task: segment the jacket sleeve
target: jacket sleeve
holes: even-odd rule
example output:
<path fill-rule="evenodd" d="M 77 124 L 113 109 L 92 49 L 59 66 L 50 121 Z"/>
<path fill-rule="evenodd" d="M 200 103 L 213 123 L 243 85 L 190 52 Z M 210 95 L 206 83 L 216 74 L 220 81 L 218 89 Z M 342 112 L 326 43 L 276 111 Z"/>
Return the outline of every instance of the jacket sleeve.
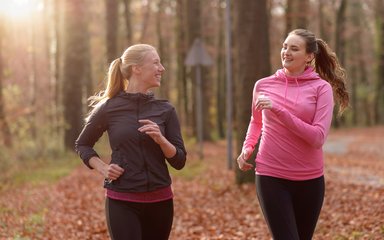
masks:
<path fill-rule="evenodd" d="M 262 112 L 255 109 L 258 92 L 257 94 L 257 82 L 253 90 L 252 107 L 251 113 L 252 112 L 250 120 L 246 134 L 245 141 L 244 141 L 242 150 L 244 151 L 245 150 L 252 153 L 254 150 L 255 146 L 258 142 L 261 133 L 262 125 Z"/>
<path fill-rule="evenodd" d="M 174 168 L 178 170 L 182 169 L 185 165 L 187 152 L 186 151 L 181 133 L 180 125 L 176 112 L 174 108 L 173 107 L 168 117 L 166 124 L 165 132 L 165 136 L 169 142 L 173 144 L 174 145 L 176 149 L 176 153 L 173 157 L 169 158 L 166 158 L 169 164 Z"/>
<path fill-rule="evenodd" d="M 312 123 L 308 123 L 303 121 L 299 118 L 290 113 L 289 111 L 282 107 L 278 106 L 274 106 L 272 110 L 277 116 L 281 122 L 282 122 L 290 129 L 292 133 L 297 135 L 309 144 L 315 148 L 321 148 L 325 141 L 329 131 L 332 119 L 334 103 L 333 100 L 333 93 L 332 88 L 329 84 L 325 84 L 324 86 L 320 88 L 317 98 L 316 108 L 316 112 L 314 117 Z"/>
<path fill-rule="evenodd" d="M 105 110 L 105 103 L 97 106 L 92 110 L 90 115 L 87 119 L 85 125 L 82 130 L 80 134 L 75 142 L 75 149 L 78 154 L 85 164 L 91 169 L 93 168 L 89 164 L 89 159 L 94 156 L 100 157 L 97 153 L 93 148 L 95 144 L 103 134 L 107 127 Z"/>

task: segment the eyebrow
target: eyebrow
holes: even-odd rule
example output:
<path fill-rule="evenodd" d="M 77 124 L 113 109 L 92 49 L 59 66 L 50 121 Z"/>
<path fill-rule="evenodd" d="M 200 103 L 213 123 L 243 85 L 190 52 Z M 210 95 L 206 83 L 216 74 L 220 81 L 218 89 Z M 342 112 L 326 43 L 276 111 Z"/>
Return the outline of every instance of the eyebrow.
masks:
<path fill-rule="evenodd" d="M 289 46 L 294 47 L 298 47 L 299 48 L 301 46 L 297 45 L 294 44 Z M 287 46 L 288 44 L 284 42 L 283 45 L 283 46 Z"/>

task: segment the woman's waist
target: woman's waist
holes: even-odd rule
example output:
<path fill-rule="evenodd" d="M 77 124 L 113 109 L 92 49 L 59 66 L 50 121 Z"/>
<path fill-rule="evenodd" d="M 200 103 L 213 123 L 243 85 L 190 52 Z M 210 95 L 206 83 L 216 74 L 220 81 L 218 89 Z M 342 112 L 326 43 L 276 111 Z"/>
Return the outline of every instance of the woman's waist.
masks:
<path fill-rule="evenodd" d="M 170 185 L 165 187 L 150 191 L 142 192 L 121 192 L 110 189 L 107 189 L 106 194 L 107 197 L 118 200 L 136 202 L 157 202 L 167 200 L 173 198 L 173 192 L 171 187 Z"/>

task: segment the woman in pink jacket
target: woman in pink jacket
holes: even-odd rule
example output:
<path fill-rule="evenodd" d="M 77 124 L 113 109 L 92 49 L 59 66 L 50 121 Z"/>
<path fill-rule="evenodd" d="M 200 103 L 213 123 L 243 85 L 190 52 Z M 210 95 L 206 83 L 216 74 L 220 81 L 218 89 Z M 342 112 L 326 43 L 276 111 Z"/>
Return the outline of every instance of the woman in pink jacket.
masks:
<path fill-rule="evenodd" d="M 252 165 L 247 162 L 260 138 L 259 150 L 256 159 L 256 187 L 258 199 L 266 221 L 274 239 L 281 239 L 304 240 L 312 238 L 324 199 L 324 176 L 322 147 L 326 139 L 331 124 L 334 104 L 333 96 L 340 105 L 339 114 L 348 106 L 349 97 L 345 85 L 345 70 L 340 66 L 336 56 L 323 40 L 316 38 L 312 32 L 302 29 L 297 29 L 289 33 L 283 44 L 281 52 L 282 69 L 278 70 L 275 74 L 257 81 L 253 91 L 252 114 L 248 129 L 241 153 L 237 160 L 239 168 L 244 171 L 252 169 Z"/>

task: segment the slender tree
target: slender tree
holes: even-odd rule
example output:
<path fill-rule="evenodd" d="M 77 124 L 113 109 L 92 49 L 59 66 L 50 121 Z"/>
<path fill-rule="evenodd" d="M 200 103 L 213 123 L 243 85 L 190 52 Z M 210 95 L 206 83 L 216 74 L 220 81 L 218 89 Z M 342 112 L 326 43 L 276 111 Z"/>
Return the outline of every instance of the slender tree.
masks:
<path fill-rule="evenodd" d="M 150 22 L 151 14 L 151 2 L 149 1 L 147 2 L 143 2 L 146 4 L 143 4 L 142 9 L 143 11 L 141 23 L 141 29 L 140 38 L 140 42 L 144 42 L 147 41 L 147 33 Z"/>
<path fill-rule="evenodd" d="M 125 25 L 126 31 L 125 29 L 126 37 L 126 46 L 128 46 L 132 44 L 133 40 L 133 36 L 131 18 L 131 0 L 123 0 L 124 6 L 124 15 Z"/>
<path fill-rule="evenodd" d="M 175 30 L 176 34 L 175 41 L 177 55 L 176 56 L 176 69 L 178 96 L 178 100 L 177 104 L 181 114 L 180 113 L 181 122 L 184 122 L 184 126 L 190 126 L 191 124 L 190 112 L 188 107 L 189 103 L 189 99 L 187 88 L 187 77 L 186 68 L 184 64 L 188 48 L 187 49 L 186 32 L 186 20 L 185 13 L 186 5 L 185 0 L 176 0 L 176 13 Z"/>
<path fill-rule="evenodd" d="M 118 26 L 119 28 L 118 19 L 118 12 L 119 0 L 105 0 L 106 10 L 106 32 L 107 62 L 108 64 L 118 57 L 118 49 L 117 45 L 118 33 Z"/>
<path fill-rule="evenodd" d="M 4 70 L 3 63 L 3 38 L 5 34 L 4 28 L 3 24 L 4 22 L 1 15 L 0 16 L 0 127 L 2 143 L 7 147 L 11 147 L 12 145 L 12 140 L 10 130 L 8 123 L 6 119 L 5 110 L 5 104 L 3 93 L 3 74 Z"/>
<path fill-rule="evenodd" d="M 168 66 L 170 61 L 169 60 L 170 56 L 166 49 L 169 49 L 169 41 L 166 40 L 164 36 L 165 35 L 164 30 L 163 20 L 165 16 L 164 17 L 164 12 L 166 1 L 164 0 L 158 0 L 157 4 L 157 8 L 158 10 L 156 16 L 156 27 L 158 42 L 157 48 L 163 65 Z M 161 96 L 167 99 L 169 99 L 170 95 L 170 74 L 167 68 L 167 70 L 164 74 L 163 79 L 161 84 L 160 93 Z"/>
<path fill-rule="evenodd" d="M 63 13 L 59 10 L 63 8 L 63 4 L 61 0 L 53 0 L 53 25 L 54 37 L 53 35 L 54 41 L 53 40 L 54 48 L 54 56 L 53 63 L 54 67 L 53 74 L 53 86 L 54 92 L 53 90 L 54 100 L 54 123 L 56 127 L 56 135 L 59 135 L 61 129 L 59 124 L 62 118 L 61 110 L 62 96 L 61 87 L 62 67 L 62 42 L 63 38 L 62 34 L 63 24 Z"/>
<path fill-rule="evenodd" d="M 342 66 L 345 66 L 345 58 L 346 36 L 346 18 L 347 0 L 341 0 L 336 14 L 335 33 L 335 52 L 338 57 L 339 61 Z M 342 124 L 343 119 L 337 117 L 337 111 L 338 107 L 334 107 L 333 122 L 333 126 L 338 127 Z"/>
<path fill-rule="evenodd" d="M 65 147 L 68 149 L 73 149 L 74 143 L 80 131 L 83 124 L 83 100 L 84 84 L 88 84 L 87 73 L 88 61 L 90 61 L 89 54 L 89 43 L 87 23 L 87 10 L 88 8 L 86 0 L 67 0 L 65 3 L 65 10 L 64 15 L 65 21 L 64 58 L 63 85 L 63 96 L 64 118 L 66 125 L 64 139 Z"/>
<path fill-rule="evenodd" d="M 186 25 L 183 27 L 186 27 L 186 42 L 187 52 L 191 48 L 195 39 L 200 38 L 202 41 L 201 20 L 201 11 L 200 4 L 201 0 L 187 0 L 185 5 L 186 9 Z M 187 77 L 187 90 L 188 95 L 184 96 L 190 99 L 188 106 L 188 110 L 189 114 L 188 115 L 193 119 L 191 119 L 193 135 L 197 137 L 197 126 L 196 115 L 198 114 L 196 111 L 196 80 L 195 67 L 191 68 L 188 68 Z M 204 79 L 203 70 L 201 78 Z"/>
<path fill-rule="evenodd" d="M 237 4 L 236 15 L 237 56 L 237 66 L 236 89 L 237 100 L 235 103 L 236 110 L 237 136 L 237 148 L 240 152 L 244 140 L 250 119 L 251 113 L 252 91 L 256 80 L 268 76 L 271 72 L 269 52 L 269 36 L 268 32 L 269 26 L 269 22 L 267 12 L 267 0 L 255 0 L 251 1 L 245 0 L 239 0 L 234 3 Z M 249 182 L 254 182 L 254 171 L 242 172 L 236 168 L 236 180 L 238 184 Z"/>
<path fill-rule="evenodd" d="M 376 55 L 375 53 L 376 59 L 376 65 L 375 90 L 376 90 L 374 99 L 375 123 L 378 124 L 383 124 L 384 122 L 384 80 L 383 82 L 384 76 L 384 0 L 375 0 L 375 25 L 376 39 L 375 44 L 376 50 L 375 48 Z"/>
<path fill-rule="evenodd" d="M 366 55 L 364 51 L 364 38 L 366 38 L 364 31 L 364 20 L 363 7 L 361 1 L 357 0 L 352 0 L 349 4 L 350 13 L 348 18 L 351 20 L 349 28 L 350 38 L 354 41 L 347 41 L 347 46 L 348 50 L 346 53 L 348 61 L 347 67 L 348 77 L 350 83 L 352 116 L 352 124 L 355 125 L 361 124 L 368 125 L 372 122 L 372 115 L 369 106 L 369 78 L 366 61 Z"/>
<path fill-rule="evenodd" d="M 226 112 L 225 108 L 226 104 L 226 99 L 225 68 L 225 58 L 224 53 L 225 49 L 224 38 L 224 13 L 225 9 L 221 8 L 220 5 L 222 1 L 219 1 L 219 5 L 217 8 L 218 16 L 217 39 L 216 47 L 217 55 L 216 62 L 217 68 L 216 86 L 217 84 L 216 93 L 216 101 L 217 117 L 216 115 L 218 134 L 220 138 L 224 138 L 225 134 L 224 124 L 226 117 Z"/>
<path fill-rule="evenodd" d="M 286 35 L 291 31 L 294 29 L 299 28 L 307 28 L 308 26 L 308 20 L 310 7 L 310 3 L 309 0 L 287 0 L 286 7 Z"/>

